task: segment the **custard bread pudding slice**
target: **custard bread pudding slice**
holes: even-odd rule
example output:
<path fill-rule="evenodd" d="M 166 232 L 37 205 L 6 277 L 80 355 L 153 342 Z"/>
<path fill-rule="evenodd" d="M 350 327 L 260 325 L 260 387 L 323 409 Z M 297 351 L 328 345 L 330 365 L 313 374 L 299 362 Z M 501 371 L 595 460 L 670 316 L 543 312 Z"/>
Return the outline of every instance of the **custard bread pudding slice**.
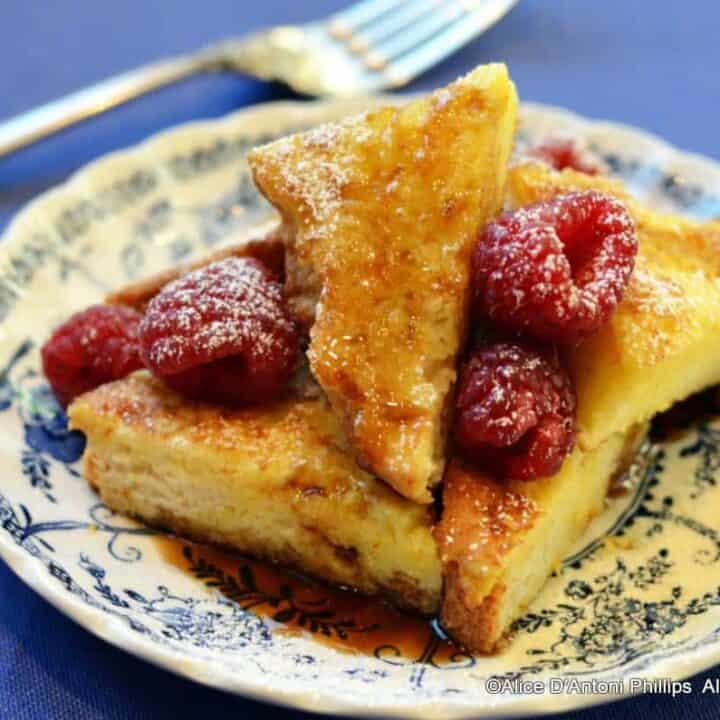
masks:
<path fill-rule="evenodd" d="M 428 613 L 438 611 L 442 578 L 432 533 L 432 508 L 406 500 L 357 466 L 347 447 L 342 430 L 326 399 L 314 389 L 312 379 L 302 378 L 292 395 L 271 405 L 241 410 L 220 409 L 217 405 L 194 403 L 180 396 L 143 370 L 125 379 L 101 387 L 76 399 L 69 409 L 70 425 L 85 432 L 88 443 L 84 459 L 85 476 L 110 508 L 186 537 L 236 549 L 257 557 L 293 567 L 333 583 L 355 587 L 369 594 L 383 593 L 402 606 Z"/>
<path fill-rule="evenodd" d="M 630 198 L 620 182 L 568 170 L 558 173 L 541 164 L 525 164 L 511 169 L 508 179 L 508 204 L 515 208 L 577 190 L 597 189 L 625 200 L 637 224 L 639 248 L 634 271 L 622 302 L 602 328 L 567 352 L 567 363 L 576 386 L 578 434 L 576 447 L 555 476 L 529 482 L 499 481 L 458 460 L 451 461 L 443 483 L 443 516 L 435 531 L 443 566 L 444 584 L 442 623 L 459 641 L 478 651 L 493 650 L 512 621 L 525 609 L 603 504 L 613 469 L 624 466 L 652 416 L 686 397 L 720 382 L 720 266 L 717 253 L 720 229 L 716 222 L 701 223 L 653 212 Z"/>
<path fill-rule="evenodd" d="M 448 402 L 456 375 L 456 361 L 466 336 L 469 280 L 469 253 L 479 228 L 498 213 L 502 203 L 507 163 L 515 127 L 517 96 L 503 64 L 481 67 L 443 90 L 399 108 L 386 108 L 274 142 L 256 150 L 248 157 L 257 186 L 281 213 L 287 249 L 286 293 L 292 313 L 310 332 L 309 360 L 312 371 L 338 413 L 359 463 L 410 499 L 427 504 L 433 499 L 429 490 L 441 480 L 444 462 Z"/>

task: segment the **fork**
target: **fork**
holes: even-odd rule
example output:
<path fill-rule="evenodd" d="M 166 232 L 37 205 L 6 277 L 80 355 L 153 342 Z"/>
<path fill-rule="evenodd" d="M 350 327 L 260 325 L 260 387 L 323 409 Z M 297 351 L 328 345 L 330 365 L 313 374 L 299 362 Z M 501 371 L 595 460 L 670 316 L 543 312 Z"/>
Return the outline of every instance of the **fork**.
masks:
<path fill-rule="evenodd" d="M 507 13 L 518 0 L 364 0 L 328 18 L 301 26 L 280 26 L 207 47 L 194 53 L 153 63 L 117 76 L 0 123 L 0 158 L 38 140 L 146 94 L 199 73 L 216 72 L 237 72 L 269 80 L 280 80 L 301 94 L 321 96 L 338 96 L 362 94 L 401 87 L 480 34 Z"/>

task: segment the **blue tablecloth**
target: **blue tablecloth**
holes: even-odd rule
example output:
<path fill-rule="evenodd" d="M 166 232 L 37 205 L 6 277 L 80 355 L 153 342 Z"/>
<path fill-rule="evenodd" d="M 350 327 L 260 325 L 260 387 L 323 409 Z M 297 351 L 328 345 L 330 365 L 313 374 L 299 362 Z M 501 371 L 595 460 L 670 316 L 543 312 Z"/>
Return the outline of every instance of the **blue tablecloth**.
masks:
<path fill-rule="evenodd" d="M 506 60 L 523 98 L 559 104 L 587 115 L 631 123 L 655 132 L 681 147 L 720 158 L 717 141 L 720 92 L 720 4 L 715 0 L 687 0 L 670 3 L 647 0 L 522 0 L 509 16 L 491 31 L 414 84 L 414 90 L 443 84 L 471 66 L 490 60 Z M 167 54 L 187 50 L 219 38 L 269 24 L 313 19 L 344 6 L 344 0 L 268 1 L 208 0 L 198 3 L 145 0 L 94 3 L 83 0 L 3 0 L 0 23 L 0 117 L 11 115 L 127 68 Z M 208 713 L 256 718 L 297 718 L 298 714 L 227 696 L 201 687 L 154 668 L 96 640 L 31 592 L 0 563 L 0 719 L 37 720 L 48 718 L 188 718 Z M 119 111 L 0 163 L 0 229 L 23 203 L 99 154 L 137 142 L 164 127 L 195 118 L 218 116 L 234 108 L 291 94 L 282 88 L 236 77 L 217 77 L 194 80 Z M 585 718 L 680 717 L 717 718 L 720 712 L 717 696 L 701 694 L 703 675 L 694 681 L 695 693 L 677 700 L 654 695 L 572 715 Z"/>

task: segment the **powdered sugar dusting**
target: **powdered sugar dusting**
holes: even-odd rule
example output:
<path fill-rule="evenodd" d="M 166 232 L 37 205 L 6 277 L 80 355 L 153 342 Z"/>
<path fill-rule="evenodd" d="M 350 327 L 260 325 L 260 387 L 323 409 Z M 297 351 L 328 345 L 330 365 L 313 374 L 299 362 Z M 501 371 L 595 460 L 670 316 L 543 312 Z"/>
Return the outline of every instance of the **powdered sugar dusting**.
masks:
<path fill-rule="evenodd" d="M 688 309 L 688 300 L 681 286 L 671 278 L 663 275 L 657 271 L 651 271 L 643 258 L 639 257 L 626 294 L 625 304 L 644 314 L 651 314 L 660 317 L 678 317 Z"/>
<path fill-rule="evenodd" d="M 458 444 L 470 458 L 492 475 L 526 480 L 553 475 L 572 448 L 575 434 L 575 395 L 569 376 L 560 365 L 556 357 L 516 343 L 497 343 L 474 351 L 461 373 L 458 389 L 456 435 Z"/>
<path fill-rule="evenodd" d="M 485 573 L 498 564 L 524 533 L 533 523 L 539 510 L 533 500 L 503 483 L 497 482 L 480 473 L 467 472 L 455 461 L 447 474 L 443 498 L 443 515 L 435 533 L 442 563 L 463 562 L 481 563 L 473 568 L 474 572 Z"/>
<path fill-rule="evenodd" d="M 479 310 L 500 325 L 528 334 L 538 339 L 571 342 L 595 332 L 606 321 L 619 303 L 631 276 L 637 245 L 634 223 L 626 208 L 615 198 L 593 191 L 568 194 L 509 213 L 487 226 L 477 243 L 473 258 L 473 267 Z"/>
<path fill-rule="evenodd" d="M 339 123 L 322 125 L 298 136 L 292 136 L 276 142 L 272 147 L 273 162 L 280 179 L 279 192 L 296 197 L 310 215 L 305 221 L 315 237 L 327 237 L 337 230 L 337 218 L 342 204 L 343 190 L 354 178 L 355 169 L 359 164 L 352 148 L 366 143 L 372 135 L 372 129 L 366 123 L 366 114 L 361 114 Z"/>
<path fill-rule="evenodd" d="M 621 336 L 624 351 L 638 367 L 648 367 L 657 363 L 670 354 L 674 348 L 685 342 L 688 334 L 696 330 L 697 314 L 695 307 L 703 293 L 707 278 L 702 272 L 683 276 L 682 285 L 673 278 L 664 274 L 660 268 L 650 267 L 641 255 L 638 261 L 619 314 L 622 322 L 617 331 Z M 694 288 L 696 282 L 700 287 Z"/>
<path fill-rule="evenodd" d="M 168 285 L 150 303 L 140 329 L 144 356 L 150 367 L 159 374 L 168 375 L 186 370 L 201 362 L 206 363 L 240 353 L 248 354 L 254 362 L 269 361 L 278 354 L 286 354 L 285 345 L 295 331 L 283 308 L 281 287 L 258 261 L 246 258 L 230 258 L 192 272 Z"/>

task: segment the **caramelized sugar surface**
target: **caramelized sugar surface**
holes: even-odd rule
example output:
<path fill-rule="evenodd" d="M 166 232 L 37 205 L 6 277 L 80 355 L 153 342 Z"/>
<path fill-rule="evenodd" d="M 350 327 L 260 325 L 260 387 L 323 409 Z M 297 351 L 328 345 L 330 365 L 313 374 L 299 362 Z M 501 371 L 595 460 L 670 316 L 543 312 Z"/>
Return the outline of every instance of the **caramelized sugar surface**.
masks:
<path fill-rule="evenodd" d="M 256 150 L 248 156 L 257 186 L 280 211 L 287 234 L 287 292 L 291 312 L 310 329 L 309 357 L 313 373 L 341 418 L 360 464 L 393 486 L 401 494 L 418 502 L 431 503 L 429 487 L 438 483 L 442 475 L 446 404 L 455 376 L 455 362 L 466 333 L 469 255 L 478 228 L 499 211 L 515 120 L 516 94 L 503 65 L 482 67 L 443 90 L 399 108 L 385 108 L 280 140 Z"/>

